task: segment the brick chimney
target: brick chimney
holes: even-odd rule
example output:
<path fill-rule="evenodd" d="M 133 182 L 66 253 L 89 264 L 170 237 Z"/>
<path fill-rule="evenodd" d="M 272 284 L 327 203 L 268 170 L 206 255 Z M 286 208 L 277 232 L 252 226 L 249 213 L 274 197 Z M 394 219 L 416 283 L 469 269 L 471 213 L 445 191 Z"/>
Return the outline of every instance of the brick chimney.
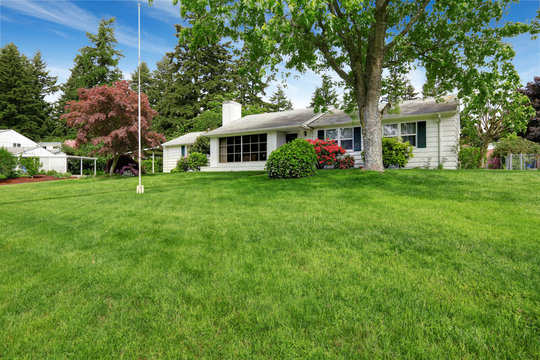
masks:
<path fill-rule="evenodd" d="M 242 105 L 234 101 L 224 101 L 222 107 L 222 125 L 224 126 L 242 117 L 241 113 L 242 107 Z"/>

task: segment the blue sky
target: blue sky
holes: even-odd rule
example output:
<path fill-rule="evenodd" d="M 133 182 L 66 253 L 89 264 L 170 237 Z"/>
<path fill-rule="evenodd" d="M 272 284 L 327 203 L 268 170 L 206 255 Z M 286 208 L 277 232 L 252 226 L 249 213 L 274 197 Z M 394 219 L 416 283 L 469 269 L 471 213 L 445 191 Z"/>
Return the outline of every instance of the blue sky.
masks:
<path fill-rule="evenodd" d="M 119 42 L 118 48 L 125 55 L 120 61 L 119 67 L 127 80 L 137 65 L 137 1 L 133 0 L 112 1 L 104 0 L 80 0 L 76 1 L 64 0 L 47 1 L 41 0 L 0 0 L 0 47 L 12 42 L 18 46 L 20 51 L 30 57 L 39 48 L 47 62 L 51 74 L 58 76 L 60 82 L 64 82 L 68 76 L 78 49 L 88 44 L 85 32 L 95 33 L 101 18 L 116 17 L 115 35 Z M 153 6 L 149 6 L 147 1 L 141 2 L 142 48 L 141 57 L 152 69 L 165 52 L 172 50 L 175 46 L 174 25 L 180 21 L 179 8 L 172 5 L 171 0 L 154 0 Z M 534 76 L 540 76 L 540 40 L 531 40 L 529 36 L 523 35 L 510 41 L 517 53 L 514 62 L 523 82 L 531 81 Z M 286 93 L 291 99 L 295 108 L 302 108 L 307 106 L 314 90 L 321 82 L 319 75 L 309 72 L 305 74 L 295 74 L 287 79 Z M 513 21 L 524 21 L 534 18 L 540 6 L 540 0 L 524 0 L 513 6 L 507 19 Z M 412 71 L 409 76 L 414 86 L 420 91 L 424 78 L 424 71 L 420 68 Z M 271 94 L 277 84 L 272 84 L 267 93 Z"/>

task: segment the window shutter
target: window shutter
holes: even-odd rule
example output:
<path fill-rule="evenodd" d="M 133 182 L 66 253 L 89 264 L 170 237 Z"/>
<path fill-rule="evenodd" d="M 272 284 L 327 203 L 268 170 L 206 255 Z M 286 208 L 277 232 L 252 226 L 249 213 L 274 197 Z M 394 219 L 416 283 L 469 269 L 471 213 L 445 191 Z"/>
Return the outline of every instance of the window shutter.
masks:
<path fill-rule="evenodd" d="M 421 122 L 417 122 L 417 148 L 426 148 L 426 121 L 419 121 Z"/>
<path fill-rule="evenodd" d="M 184 157 L 185 155 L 185 146 L 182 146 L 181 149 L 181 156 Z"/>
<path fill-rule="evenodd" d="M 324 140 L 324 130 L 318 130 L 318 139 L 323 140 Z"/>
<path fill-rule="evenodd" d="M 361 127 L 354 127 L 354 151 L 361 151 L 362 145 L 362 140 Z"/>

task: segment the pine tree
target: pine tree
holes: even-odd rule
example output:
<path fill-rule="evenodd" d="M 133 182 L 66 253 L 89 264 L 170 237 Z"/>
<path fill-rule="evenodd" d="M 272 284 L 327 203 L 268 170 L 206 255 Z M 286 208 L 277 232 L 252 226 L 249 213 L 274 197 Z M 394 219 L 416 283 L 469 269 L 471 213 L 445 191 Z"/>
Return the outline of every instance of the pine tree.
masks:
<path fill-rule="evenodd" d="M 323 111 L 327 108 L 332 107 L 336 107 L 338 102 L 338 96 L 336 92 L 333 87 L 333 83 L 329 75 L 324 74 L 322 78 L 322 85 L 316 88 L 313 94 L 309 107 L 313 107 L 317 113 L 322 109 Z"/>
<path fill-rule="evenodd" d="M 63 124 L 53 117 L 54 106 L 45 100 L 46 96 L 54 94 L 59 88 L 56 76 L 50 76 L 49 71 L 46 69 L 47 65 L 43 59 L 40 51 L 38 50 L 34 55 L 31 62 L 31 69 L 33 78 L 39 94 L 39 103 L 41 104 L 43 123 L 39 139 L 59 137 L 63 135 L 64 129 Z"/>
<path fill-rule="evenodd" d="M 292 102 L 287 98 L 283 89 L 281 86 L 278 86 L 276 91 L 273 93 L 269 99 L 270 103 L 274 105 L 275 111 L 279 111 L 292 110 L 293 106 L 292 107 Z"/>
<path fill-rule="evenodd" d="M 48 104 L 43 97 L 48 93 L 47 86 L 52 86 L 48 78 L 48 74 L 44 69 L 44 64 L 39 53 L 30 61 L 25 55 L 20 53 L 15 44 L 11 43 L 0 49 L 0 128 L 9 128 L 15 130 L 28 137 L 35 140 L 40 140 L 46 133 L 45 123 L 49 117 Z"/>
<path fill-rule="evenodd" d="M 141 62 L 140 80 L 141 82 L 141 93 L 147 94 L 152 87 L 152 81 L 153 83 L 152 75 L 146 62 Z M 137 68 L 131 75 L 130 88 L 134 91 L 138 92 L 138 83 L 139 69 Z"/>
<path fill-rule="evenodd" d="M 102 19 L 98 28 L 97 34 L 85 33 L 92 45 L 81 48 L 78 55 L 74 58 L 74 66 L 71 70 L 71 74 L 69 78 L 62 88 L 63 94 L 59 102 L 62 107 L 69 101 L 77 99 L 77 90 L 80 88 L 90 88 L 106 84 L 109 85 L 122 78 L 121 71 L 117 68 L 119 58 L 123 56 L 120 51 L 115 49 L 117 42 L 114 36 L 113 24 L 116 18 L 111 18 L 107 20 Z"/>

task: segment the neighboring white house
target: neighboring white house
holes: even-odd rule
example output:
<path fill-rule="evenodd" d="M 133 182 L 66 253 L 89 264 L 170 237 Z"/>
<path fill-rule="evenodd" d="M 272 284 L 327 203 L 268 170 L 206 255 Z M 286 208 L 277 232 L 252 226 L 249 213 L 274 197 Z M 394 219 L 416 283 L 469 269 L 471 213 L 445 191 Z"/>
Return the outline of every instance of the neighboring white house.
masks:
<path fill-rule="evenodd" d="M 195 142 L 198 137 L 206 134 L 206 132 L 195 132 L 186 134 L 162 144 L 163 150 L 163 172 L 169 172 L 176 167 L 178 160 L 182 157 L 189 155 L 192 146 Z"/>
<path fill-rule="evenodd" d="M 32 149 L 38 147 L 38 143 L 35 142 L 23 135 L 14 130 L 8 129 L 0 130 L 0 147 L 6 148 L 9 152 L 13 154 L 17 154 L 22 151 Z"/>
<path fill-rule="evenodd" d="M 16 156 L 29 157 L 39 157 L 40 161 L 42 165 L 40 169 L 45 171 L 54 170 L 60 173 L 64 173 L 68 172 L 68 160 L 77 160 L 80 164 L 80 173 L 82 176 L 82 165 L 84 160 L 88 160 L 93 161 L 95 174 L 96 170 L 96 164 L 97 158 L 93 157 L 84 157 L 67 155 L 60 150 L 61 142 L 47 143 L 37 143 L 14 130 L 9 129 L 7 130 L 0 130 L 0 147 L 4 147 L 11 153 Z"/>
<path fill-rule="evenodd" d="M 335 110 L 324 113 L 316 113 L 310 108 L 241 117 L 241 105 L 233 101 L 223 103 L 222 126 L 205 134 L 210 138 L 210 165 L 201 169 L 207 171 L 228 171 L 263 170 L 269 154 L 283 144 L 296 138 L 311 139 L 322 138 L 333 139 L 351 155 L 355 158 L 355 164 L 358 168 L 364 164 L 361 154 L 363 147 L 361 122 L 340 110 Z M 414 145 L 414 156 L 409 162 L 406 168 L 423 167 L 435 168 L 440 164 L 449 169 L 457 169 L 457 151 L 460 132 L 459 103 L 455 96 L 446 96 L 441 103 L 432 99 L 407 101 L 401 104 L 398 114 L 386 114 L 382 121 L 383 136 L 388 137 L 398 136 Z"/>

